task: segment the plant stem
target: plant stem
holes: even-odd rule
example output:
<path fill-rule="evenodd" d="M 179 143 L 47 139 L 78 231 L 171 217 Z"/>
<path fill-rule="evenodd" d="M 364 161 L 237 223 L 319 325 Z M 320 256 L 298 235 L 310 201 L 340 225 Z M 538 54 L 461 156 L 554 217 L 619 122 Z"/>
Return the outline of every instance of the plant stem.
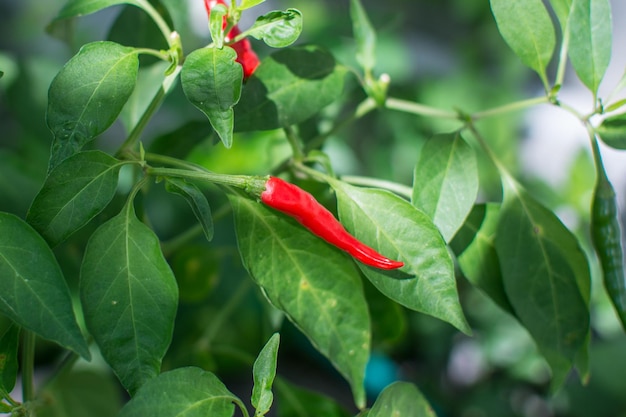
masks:
<path fill-rule="evenodd" d="M 32 401 L 34 398 L 34 385 L 33 381 L 34 375 L 34 361 L 36 338 L 35 334 L 29 330 L 23 329 L 22 352 L 21 374 L 22 376 L 22 395 L 24 403 Z"/>
<path fill-rule="evenodd" d="M 345 181 L 352 184 L 365 186 L 369 186 L 379 188 L 386 189 L 395 193 L 410 200 L 412 196 L 412 188 L 401 184 L 385 180 L 367 177 L 358 176 L 354 176 L 344 175 L 346 176 L 341 176 L 341 180 Z"/>
<path fill-rule="evenodd" d="M 460 119 L 459 114 L 456 112 L 438 109 L 409 101 L 388 97 L 385 103 L 385 107 L 391 109 L 405 112 L 427 117 L 431 117 L 453 119 Z"/>
<path fill-rule="evenodd" d="M 175 70 L 164 79 L 161 87 L 151 101 L 149 105 L 120 148 L 117 153 L 118 156 L 122 155 L 126 152 L 134 147 L 144 129 L 149 121 L 159 108 L 167 94 L 173 85 L 175 80 L 182 68 L 181 66 L 177 66 Z"/>
<path fill-rule="evenodd" d="M 259 195 L 265 188 L 265 183 L 268 177 L 257 177 L 245 175 L 238 175 L 218 174 L 208 171 L 203 171 L 183 169 L 167 168 L 160 168 L 146 167 L 146 174 L 157 177 L 172 177 L 195 180 L 227 186 L 235 187 L 254 194 L 257 190 Z"/>
<path fill-rule="evenodd" d="M 166 22 L 160 14 L 156 10 L 149 1 L 145 0 L 137 0 L 137 4 L 150 16 L 157 26 L 161 32 L 168 43 L 169 47 L 177 46 L 173 43 L 172 36 L 172 31 Z"/>
<path fill-rule="evenodd" d="M 185 169 L 203 172 L 209 172 L 205 168 L 199 165 L 186 161 L 176 158 L 165 155 L 152 153 L 146 153 L 144 156 L 146 161 L 155 163 L 159 163 Z"/>
<path fill-rule="evenodd" d="M 299 139 L 291 126 L 286 126 L 283 130 L 292 150 L 293 157 L 297 160 L 300 160 L 304 158 L 303 148 Z"/>
<path fill-rule="evenodd" d="M 481 119 L 515 111 L 521 110 L 532 106 L 540 104 L 545 104 L 549 103 L 549 96 L 542 96 L 534 98 L 515 102 L 482 111 L 477 112 L 471 115 L 471 119 L 475 121 Z"/>

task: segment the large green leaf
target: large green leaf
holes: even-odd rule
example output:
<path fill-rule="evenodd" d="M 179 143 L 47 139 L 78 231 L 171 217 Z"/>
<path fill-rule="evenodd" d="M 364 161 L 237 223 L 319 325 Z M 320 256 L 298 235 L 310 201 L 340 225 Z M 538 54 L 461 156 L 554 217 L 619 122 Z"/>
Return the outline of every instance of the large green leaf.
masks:
<path fill-rule="evenodd" d="M 536 201 L 511 179 L 505 180 L 505 195 L 495 240 L 496 250 L 500 260 L 505 292 L 518 318 L 528 330 L 546 357 L 556 375 L 564 375 L 564 367 L 569 368 L 584 349 L 589 331 L 589 269 L 587 260 L 576 239 L 554 214 Z"/>
<path fill-rule="evenodd" d="M 342 94 L 344 79 L 348 69 L 336 63 L 331 53 L 314 46 L 310 45 L 283 49 L 265 58 L 247 83 L 239 103 L 235 108 L 235 130 L 240 131 L 276 129 L 299 123 L 309 118 L 331 103 Z"/>
<path fill-rule="evenodd" d="M 361 241 L 388 257 L 406 262 L 401 271 L 411 275 L 405 276 L 382 272 L 378 269 L 359 264 L 361 269 L 367 277 L 379 290 L 390 298 L 411 309 L 428 314 L 448 322 L 468 334 L 470 330 L 465 320 L 458 298 L 453 263 L 444 240 L 438 230 L 428 216 L 401 198 L 385 190 L 360 188 L 338 181 L 332 180 L 331 185 L 337 194 L 339 218 L 348 231 Z"/>
<path fill-rule="evenodd" d="M 350 5 L 350 15 L 352 22 L 354 38 L 356 43 L 356 57 L 357 61 L 366 72 L 373 70 L 376 62 L 375 58 L 376 42 L 376 33 L 373 28 L 365 10 L 362 5 L 360 0 L 351 0 Z"/>
<path fill-rule="evenodd" d="M 390 416 L 399 417 L 436 417 L 435 413 L 423 394 L 419 391 L 415 385 L 405 382 L 395 382 L 384 389 L 366 415 L 368 417 L 386 417 Z"/>
<path fill-rule="evenodd" d="M 357 404 L 362 407 L 366 401 L 363 384 L 365 369 L 369 354 L 370 340 L 370 322 L 359 274 L 348 257 L 309 232 L 293 220 L 249 199 L 236 195 L 230 195 L 234 213 L 238 242 L 243 262 L 252 277 L 262 289 L 271 303 L 286 314 L 302 331 L 319 351 L 327 357 L 350 383 Z"/>
<path fill-rule="evenodd" d="M 204 113 L 226 147 L 230 147 L 232 143 L 234 120 L 233 106 L 240 100 L 243 72 L 241 65 L 235 62 L 236 52 L 229 46 L 222 49 L 212 48 L 202 48 L 191 53 L 185 60 L 181 74 L 181 81 L 184 92 L 190 102 Z"/>
<path fill-rule="evenodd" d="M 257 18 L 254 24 L 249 30 L 249 35 L 257 39 L 263 40 L 267 45 L 276 48 L 283 48 L 290 45 L 297 40 L 302 30 L 302 15 L 299 10 L 290 8 L 285 11 L 273 11 Z"/>
<path fill-rule="evenodd" d="M 136 7 L 141 7 L 143 0 L 69 0 L 59 12 L 55 19 L 56 20 L 64 19 L 94 13 L 105 8 L 120 4 L 128 4 L 138 6 Z"/>
<path fill-rule="evenodd" d="M 171 340 L 177 304 L 178 293 L 175 279 L 161 252 L 159 240 L 150 229 L 136 218 L 132 203 L 130 200 L 119 214 L 104 224 L 94 232 L 87 245 L 81 269 L 80 295 L 87 326 L 101 350 L 102 355 L 111 366 L 126 389 L 132 394 L 147 381 L 159 374 L 162 359 Z"/>
<path fill-rule="evenodd" d="M 272 405 L 274 396 L 272 390 L 273 381 L 276 375 L 277 357 L 280 338 L 279 334 L 275 333 L 266 344 L 255 361 L 253 368 L 253 374 L 254 384 L 252 393 L 251 402 L 256 411 L 254 416 L 264 416 L 269 410 Z"/>
<path fill-rule="evenodd" d="M 424 212 L 429 215 L 447 242 L 451 240 L 472 208 L 478 193 L 478 170 L 474 150 L 464 141 L 459 132 L 437 135 L 427 140 L 422 148 L 419 160 L 415 168 L 412 203 Z"/>
<path fill-rule="evenodd" d="M 50 172 L 42 188 L 34 200 L 27 214 L 27 220 L 48 242 L 51 246 L 55 246 L 84 225 L 105 208 L 114 196 L 117 185 L 119 171 L 123 163 L 112 157 L 100 151 L 88 151 L 79 153 L 66 159 Z"/>
<path fill-rule="evenodd" d="M 456 254 L 459 265 L 464 276 L 474 285 L 483 291 L 497 304 L 504 310 L 513 314 L 513 309 L 510 304 L 504 290 L 500 265 L 495 246 L 495 239 L 499 216 L 500 205 L 494 203 L 476 205 L 451 243 L 451 247 Z M 467 245 L 462 244 L 463 240 L 467 241 Z"/>
<path fill-rule="evenodd" d="M 18 371 L 18 347 L 19 343 L 20 327 L 12 323 L 0 337 L 0 396 L 4 393 L 10 393 L 14 388 Z"/>
<path fill-rule="evenodd" d="M 52 252 L 43 238 L 25 222 L 12 214 L 0 213 L 0 287 L 0 312 L 21 326 L 32 331 L 42 337 L 54 341 L 86 358 L 90 358 L 90 353 L 75 318 L 70 293 L 59 266 Z"/>
<path fill-rule="evenodd" d="M 551 59 L 556 42 L 554 28 L 550 17 L 544 5 L 542 0 L 526 0 L 522 1 L 500 0 L 490 0 L 491 8 L 501 35 L 512 50 L 522 61 L 526 65 L 538 73 L 543 82 L 547 86 L 546 68 Z"/>
<path fill-rule="evenodd" d="M 240 399 L 230 392 L 214 374 L 195 367 L 187 367 L 165 372 L 148 382 L 126 405 L 122 410 L 118 417 L 143 417 L 147 416 L 158 417 L 184 416 L 189 417 L 231 417 L 234 413 L 234 402 L 241 409 L 246 408 Z"/>
<path fill-rule="evenodd" d="M 111 42 L 94 42 L 86 45 L 64 66 L 51 83 L 48 95 L 47 124 L 53 134 L 53 142 L 50 160 L 50 170 L 57 166 L 61 161 L 78 152 L 86 144 L 108 128 L 115 120 L 134 89 L 138 70 L 138 60 L 136 50 Z"/>
<path fill-rule="evenodd" d="M 573 0 L 572 7 L 568 22 L 570 38 L 569 51 L 569 58 L 579 78 L 595 95 L 608 66 L 611 57 L 612 37 L 612 27 L 611 10 L 609 0 Z"/>

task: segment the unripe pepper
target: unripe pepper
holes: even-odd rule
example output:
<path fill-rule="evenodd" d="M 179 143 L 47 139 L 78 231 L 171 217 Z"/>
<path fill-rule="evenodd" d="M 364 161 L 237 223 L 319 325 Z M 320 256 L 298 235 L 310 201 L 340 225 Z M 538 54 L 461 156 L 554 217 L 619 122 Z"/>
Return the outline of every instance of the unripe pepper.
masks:
<path fill-rule="evenodd" d="M 293 218 L 314 234 L 331 244 L 345 251 L 364 264 L 381 269 L 390 270 L 404 267 L 404 262 L 395 261 L 385 257 L 350 234 L 346 230 L 336 218 L 309 193 L 298 187 L 279 178 L 270 177 L 265 184 L 265 189 L 260 196 L 263 203 Z"/>
<path fill-rule="evenodd" d="M 242 65 L 244 78 L 245 81 L 252 75 L 260 63 L 258 56 L 256 54 L 252 48 L 250 41 L 246 38 L 229 45 L 236 51 L 237 55 L 236 62 Z M 209 16 L 213 7 L 218 4 L 226 5 L 225 0 L 204 0 L 206 10 Z M 235 24 L 225 37 L 225 41 L 229 42 L 242 32 L 240 30 Z M 227 20 L 224 16 L 222 27 L 222 29 L 225 29 L 227 25 Z"/>

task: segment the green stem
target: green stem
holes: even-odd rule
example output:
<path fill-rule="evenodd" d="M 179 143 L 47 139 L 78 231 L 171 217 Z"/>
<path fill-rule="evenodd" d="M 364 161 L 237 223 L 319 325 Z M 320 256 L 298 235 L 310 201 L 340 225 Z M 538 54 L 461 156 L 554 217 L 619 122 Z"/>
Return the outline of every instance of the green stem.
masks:
<path fill-rule="evenodd" d="M 129 150 L 131 150 L 136 144 L 141 134 L 149 121 L 159 108 L 174 83 L 174 81 L 182 68 L 181 66 L 177 66 L 175 70 L 165 78 L 160 88 L 151 101 L 148 107 L 132 130 L 127 138 L 120 147 L 117 153 L 118 156 L 122 155 Z"/>
<path fill-rule="evenodd" d="M 549 96 L 542 96 L 534 98 L 515 102 L 482 111 L 477 112 L 471 115 L 472 120 L 477 120 L 502 114 L 520 110 L 536 105 L 549 103 Z"/>
<path fill-rule="evenodd" d="M 22 373 L 22 395 L 24 403 L 32 401 L 34 398 L 34 386 L 33 382 L 34 374 L 34 362 L 36 338 L 35 334 L 29 330 L 23 329 L 22 352 L 21 375 Z"/>
<path fill-rule="evenodd" d="M 569 31 L 567 27 L 563 31 L 563 38 L 560 52 L 558 65 L 555 82 L 555 86 L 560 86 L 563 82 L 568 60 L 567 58 L 569 39 Z"/>
<path fill-rule="evenodd" d="M 160 14 L 156 10 L 149 1 L 145 0 L 136 0 L 138 5 L 150 16 L 157 26 L 161 32 L 168 43 L 169 47 L 175 47 L 177 43 L 173 38 L 171 30 L 166 22 Z"/>
<path fill-rule="evenodd" d="M 299 139 L 291 126 L 288 126 L 283 129 L 286 137 L 291 147 L 293 156 L 296 160 L 300 160 L 304 158 L 303 148 Z"/>
<path fill-rule="evenodd" d="M 487 144 L 485 140 L 480 133 L 476 128 L 473 122 L 471 122 L 466 125 L 469 130 L 470 130 L 477 141 L 487 156 L 492 162 L 499 172 L 503 179 L 507 181 L 513 185 L 515 185 L 515 181 L 513 177 L 510 173 L 505 166 L 493 152 Z"/>
<path fill-rule="evenodd" d="M 608 182 L 608 178 L 605 171 L 600 150 L 598 142 L 593 127 L 589 123 L 585 123 L 586 128 L 590 139 L 595 166 L 598 179 L 598 184 L 603 179 Z"/>
<path fill-rule="evenodd" d="M 263 177 L 243 175 L 236 175 L 218 174 L 207 171 L 190 170 L 186 169 L 164 168 L 160 168 L 146 167 L 146 174 L 157 177 L 173 177 L 199 181 L 234 187 L 241 189 L 255 197 L 259 198 L 260 194 L 264 191 L 267 177 Z"/>
<path fill-rule="evenodd" d="M 409 101 L 388 97 L 385 103 L 385 107 L 391 109 L 428 117 L 452 119 L 459 119 L 459 114 L 456 112 L 438 109 Z"/>
<path fill-rule="evenodd" d="M 170 61 L 170 55 L 158 50 L 147 48 L 135 48 L 135 51 L 140 54 L 150 55 L 160 59 L 164 61 Z"/>
<path fill-rule="evenodd" d="M 352 176 L 347 175 L 341 176 L 341 180 L 342 180 L 351 184 L 386 189 L 395 193 L 410 200 L 412 196 L 412 188 L 407 186 L 390 181 L 367 177 L 357 176 Z"/>
<path fill-rule="evenodd" d="M 152 153 L 146 153 L 144 156 L 146 161 L 156 163 L 168 165 L 180 168 L 185 169 L 204 172 L 209 172 L 205 168 L 199 165 L 186 161 L 165 155 Z"/>

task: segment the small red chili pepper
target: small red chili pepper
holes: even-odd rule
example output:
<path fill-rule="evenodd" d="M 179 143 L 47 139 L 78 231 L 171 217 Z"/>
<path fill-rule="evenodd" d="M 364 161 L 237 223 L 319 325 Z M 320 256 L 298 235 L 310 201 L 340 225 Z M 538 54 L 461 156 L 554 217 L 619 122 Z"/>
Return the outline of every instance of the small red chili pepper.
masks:
<path fill-rule="evenodd" d="M 265 189 L 261 194 L 261 202 L 295 219 L 314 234 L 331 244 L 345 251 L 364 264 L 378 268 L 388 270 L 400 268 L 404 266 L 403 262 L 388 259 L 373 249 L 358 240 L 350 234 L 346 230 L 336 218 L 309 193 L 298 187 L 279 178 L 270 177 L 265 185 Z"/>
<path fill-rule="evenodd" d="M 260 63 L 260 60 L 252 48 L 250 41 L 246 38 L 229 45 L 236 51 L 237 55 L 236 62 L 240 63 L 243 68 L 244 80 L 247 80 L 254 72 Z M 204 0 L 206 10 L 209 15 L 213 7 L 218 4 L 226 5 L 225 0 Z M 225 37 L 227 43 L 241 33 L 240 29 L 235 24 Z M 227 25 L 227 20 L 224 16 L 222 29 L 225 29 Z"/>

